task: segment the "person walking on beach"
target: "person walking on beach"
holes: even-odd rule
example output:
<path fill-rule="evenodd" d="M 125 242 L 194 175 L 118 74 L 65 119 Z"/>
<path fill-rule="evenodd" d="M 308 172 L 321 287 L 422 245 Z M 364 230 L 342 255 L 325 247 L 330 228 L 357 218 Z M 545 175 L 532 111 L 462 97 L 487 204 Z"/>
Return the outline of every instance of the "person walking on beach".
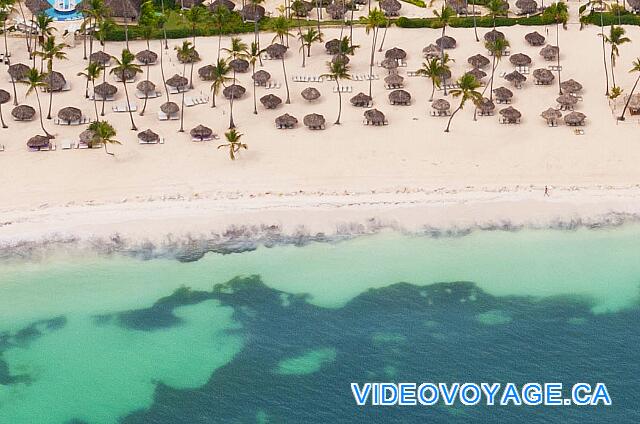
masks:
<path fill-rule="evenodd" d="M 550 197 L 549 191 L 548 190 L 548 186 L 545 185 L 544 194 L 545 197 Z"/>

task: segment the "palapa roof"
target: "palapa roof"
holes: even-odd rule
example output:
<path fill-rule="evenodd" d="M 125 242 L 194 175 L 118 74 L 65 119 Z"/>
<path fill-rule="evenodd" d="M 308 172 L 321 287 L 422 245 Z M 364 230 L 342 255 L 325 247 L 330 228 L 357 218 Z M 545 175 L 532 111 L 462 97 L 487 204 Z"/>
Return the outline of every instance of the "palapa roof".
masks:
<path fill-rule="evenodd" d="M 545 45 L 540 51 L 540 55 L 546 59 L 548 60 L 557 58 L 559 52 L 559 48 L 557 46 L 549 45 Z"/>
<path fill-rule="evenodd" d="M 68 122 L 81 120 L 82 116 L 82 111 L 75 107 L 67 107 L 60 109 L 57 115 L 59 119 Z"/>
<path fill-rule="evenodd" d="M 207 81 L 212 80 L 215 69 L 216 68 L 212 65 L 206 65 L 198 69 L 198 74 L 201 79 Z"/>
<path fill-rule="evenodd" d="M 237 84 L 233 84 L 228 86 L 223 90 L 223 94 L 225 98 L 230 99 L 232 98 L 236 99 L 240 98 L 245 94 L 246 90 L 243 86 Z"/>
<path fill-rule="evenodd" d="M 537 32 L 538 31 L 534 31 L 525 35 L 525 40 L 532 46 L 540 46 L 544 44 L 545 42 L 545 37 Z"/>
<path fill-rule="evenodd" d="M 79 141 L 85 143 L 89 144 L 93 141 L 95 134 L 95 132 L 89 129 L 86 129 L 79 134 Z"/>
<path fill-rule="evenodd" d="M 498 39 L 504 39 L 505 37 L 504 33 L 495 29 L 492 30 L 484 34 L 484 40 L 488 42 L 493 42 Z"/>
<path fill-rule="evenodd" d="M 578 124 L 583 123 L 586 118 L 586 115 L 580 112 L 574 111 L 564 116 L 564 119 L 565 123 L 570 124 Z"/>
<path fill-rule="evenodd" d="M 305 116 L 304 115 L 303 121 L 304 125 L 308 127 L 320 127 L 325 124 L 325 120 L 324 116 L 319 114 L 313 113 L 312 113 Z"/>
<path fill-rule="evenodd" d="M 146 65 L 155 63 L 157 61 L 158 57 L 157 53 L 154 52 L 150 50 L 142 50 L 136 54 L 136 59 L 140 62 Z"/>
<path fill-rule="evenodd" d="M 35 116 L 36 112 L 34 108 L 28 105 L 19 105 L 12 110 L 11 114 L 15 119 L 20 121 L 25 120 L 31 120 Z"/>
<path fill-rule="evenodd" d="M 519 72 L 517 71 L 512 71 L 514 72 L 509 73 L 504 77 L 507 81 L 515 83 L 521 83 L 525 81 L 526 81 L 527 77 Z"/>
<path fill-rule="evenodd" d="M 353 96 L 350 100 L 351 104 L 359 107 L 368 105 L 372 100 L 372 97 L 371 97 L 366 94 L 362 92 L 361 92 Z"/>
<path fill-rule="evenodd" d="M 284 114 L 279 116 L 275 119 L 275 121 L 276 125 L 281 126 L 286 126 L 288 127 L 296 125 L 298 122 L 297 118 L 287 113 Z"/>
<path fill-rule="evenodd" d="M 18 81 L 24 79 L 29 71 L 30 67 L 24 64 L 20 63 L 16 63 L 9 66 L 7 70 L 8 74 L 11 76 L 14 81 Z"/>
<path fill-rule="evenodd" d="M 537 2 L 534 0 L 517 0 L 515 4 L 517 8 L 518 8 L 524 13 L 534 13 L 537 11 L 538 7 Z"/>
<path fill-rule="evenodd" d="M 108 54 L 103 51 L 99 50 L 91 54 L 89 58 L 90 62 L 94 62 L 104 66 L 105 65 L 111 62 L 112 56 Z"/>
<path fill-rule="evenodd" d="M 176 54 L 176 55 L 180 63 L 195 63 L 199 61 L 200 61 L 200 56 L 198 51 L 194 49 L 193 49 L 186 53 L 179 51 Z"/>
<path fill-rule="evenodd" d="M 464 0 L 448 0 L 447 5 L 453 9 L 457 14 L 461 15 L 466 14 L 468 10 L 467 6 L 467 2 Z"/>
<path fill-rule="evenodd" d="M 486 113 L 486 112 L 490 112 L 494 110 L 495 109 L 495 105 L 493 101 L 488 98 L 485 97 L 480 100 L 477 104 L 477 108 Z"/>
<path fill-rule="evenodd" d="M 3 104 L 8 102 L 11 98 L 11 96 L 9 92 L 3 89 L 0 89 L 0 104 Z"/>
<path fill-rule="evenodd" d="M 397 86 L 403 84 L 405 78 L 400 75 L 396 74 L 390 74 L 384 78 L 385 83 L 391 86 Z"/>
<path fill-rule="evenodd" d="M 230 0 L 215 0 L 209 4 L 209 9 L 211 12 L 215 12 L 218 7 L 223 7 L 227 9 L 229 11 L 233 11 L 235 7 L 236 6 L 234 2 Z"/>
<path fill-rule="evenodd" d="M 268 72 L 264 70 L 258 70 L 252 77 L 252 78 L 256 83 L 263 84 L 267 82 L 271 78 L 271 74 Z"/>
<path fill-rule="evenodd" d="M 477 68 L 482 68 L 486 66 L 490 63 L 490 60 L 486 57 L 481 54 L 476 54 L 468 58 L 468 62 L 472 67 Z"/>
<path fill-rule="evenodd" d="M 495 89 L 494 88 L 493 92 L 497 99 L 500 100 L 507 100 L 512 98 L 513 96 L 513 92 L 507 88 L 505 87 L 499 87 Z"/>
<path fill-rule="evenodd" d="M 110 16 L 116 18 L 121 18 L 136 19 L 138 18 L 142 1 L 136 0 L 105 0 L 104 3 L 105 8 L 109 11 Z"/>
<path fill-rule="evenodd" d="M 283 57 L 286 52 L 288 48 L 284 45 L 279 43 L 274 43 L 265 48 L 267 54 L 273 58 L 275 58 L 279 59 Z"/>
<path fill-rule="evenodd" d="M 50 8 L 51 8 L 51 6 L 47 1 L 43 0 L 26 0 L 25 5 L 33 15 L 36 15 Z"/>
<path fill-rule="evenodd" d="M 452 37 L 444 35 L 446 36 L 442 37 L 441 37 L 436 40 L 436 46 L 441 49 L 451 49 L 455 48 L 457 43 L 455 39 Z"/>
<path fill-rule="evenodd" d="M 325 50 L 330 54 L 336 54 L 339 52 L 340 46 L 340 40 L 338 39 L 334 39 L 327 41 L 325 44 Z"/>
<path fill-rule="evenodd" d="M 396 103 L 408 103 L 411 101 L 411 97 L 410 93 L 404 90 L 395 90 L 390 93 L 388 97 L 391 102 Z"/>
<path fill-rule="evenodd" d="M 640 0 L 627 0 L 627 3 L 635 10 L 639 10 L 640 8 Z"/>
<path fill-rule="evenodd" d="M 60 91 L 66 86 L 66 81 L 63 75 L 60 72 L 54 71 L 50 74 L 44 74 L 43 80 L 49 89 L 53 91 Z"/>
<path fill-rule="evenodd" d="M 557 103 L 563 106 L 572 106 L 576 104 L 578 100 L 576 97 L 572 96 L 569 94 L 563 94 L 556 98 Z"/>
<path fill-rule="evenodd" d="M 518 66 L 525 66 L 530 65 L 532 61 L 530 57 L 528 55 L 521 53 L 517 53 L 510 56 L 509 60 L 513 65 Z"/>
<path fill-rule="evenodd" d="M 401 3 L 397 0 L 380 0 L 379 5 L 385 14 L 396 15 L 397 15 L 402 6 L 401 7 Z"/>
<path fill-rule="evenodd" d="M 432 58 L 441 56 L 442 52 L 439 46 L 438 46 L 434 44 L 430 44 L 424 48 L 423 49 L 423 54 L 428 58 Z"/>
<path fill-rule="evenodd" d="M 350 60 L 348 56 L 346 54 L 342 53 L 338 53 L 332 57 L 332 63 L 340 62 L 346 65 L 347 64 L 349 64 Z"/>
<path fill-rule="evenodd" d="M 153 82 L 146 80 L 139 82 L 136 87 L 138 91 L 139 91 L 145 94 L 154 93 L 155 93 L 156 89 L 156 85 Z"/>
<path fill-rule="evenodd" d="M 130 68 L 128 68 L 124 70 L 114 70 L 114 75 L 121 80 L 129 81 L 130 80 L 134 78 L 138 72 L 135 71 L 137 70 Z"/>
<path fill-rule="evenodd" d="M 260 98 L 260 102 L 268 109 L 273 109 L 275 108 L 282 103 L 282 99 L 279 97 L 273 94 L 268 94 Z"/>
<path fill-rule="evenodd" d="M 310 2 L 302 0 L 301 0 L 297 2 L 292 2 L 289 7 L 290 7 L 293 13 L 296 17 L 305 17 L 308 15 L 309 11 L 313 9 L 314 7 Z"/>
<path fill-rule="evenodd" d="M 380 65 L 385 69 L 390 70 L 397 69 L 398 67 L 398 63 L 396 60 L 392 59 L 384 59 L 381 63 Z"/>
<path fill-rule="evenodd" d="M 385 52 L 385 58 L 398 60 L 400 59 L 404 59 L 408 56 L 407 55 L 406 51 L 402 49 L 397 47 L 393 47 Z"/>
<path fill-rule="evenodd" d="M 548 121 L 553 121 L 561 118 L 562 117 L 562 113 L 558 110 L 553 108 L 548 108 L 548 109 L 542 112 L 541 115 L 542 118 Z"/>
<path fill-rule="evenodd" d="M 478 81 L 487 76 L 487 73 L 484 71 L 478 68 L 474 68 L 470 70 L 465 73 L 474 76 Z"/>
<path fill-rule="evenodd" d="M 138 139 L 142 140 L 144 142 L 150 142 L 159 141 L 160 138 L 159 135 L 154 132 L 150 129 L 147 129 L 143 131 L 138 133 Z"/>
<path fill-rule="evenodd" d="M 241 15 L 244 19 L 252 21 L 258 21 L 264 17 L 265 13 L 265 8 L 259 5 L 255 5 L 251 3 L 247 3 L 244 7 L 240 12 Z"/>
<path fill-rule="evenodd" d="M 230 68 L 236 72 L 241 73 L 246 72 L 249 68 L 249 63 L 246 59 L 237 58 L 232 60 L 229 63 Z"/>
<path fill-rule="evenodd" d="M 312 101 L 318 99 L 321 95 L 321 94 L 316 88 L 312 87 L 307 87 L 301 92 L 301 96 L 306 100 L 308 101 Z"/>
<path fill-rule="evenodd" d="M 346 11 L 345 5 L 340 3 L 332 3 L 326 6 L 326 12 L 330 15 L 331 19 L 336 20 L 338 20 L 343 19 Z"/>
<path fill-rule="evenodd" d="M 40 148 L 49 146 L 50 142 L 50 137 L 48 136 L 41 135 L 37 135 L 35 136 L 30 138 L 27 142 L 27 146 L 30 148 Z"/>
<path fill-rule="evenodd" d="M 208 127 L 204 126 L 200 124 L 191 130 L 190 133 L 191 137 L 196 138 L 202 139 L 211 137 L 213 133 L 212 129 Z"/>
<path fill-rule="evenodd" d="M 511 106 L 508 107 L 500 110 L 499 113 L 504 117 L 507 119 L 512 120 L 518 119 L 522 116 L 521 112 Z"/>
<path fill-rule="evenodd" d="M 582 84 L 581 84 L 573 79 L 568 79 L 570 80 L 562 81 L 560 84 L 561 89 L 563 92 L 572 93 L 576 93 L 582 90 Z"/>
<path fill-rule="evenodd" d="M 554 80 L 555 76 L 554 78 L 553 72 L 545 68 L 541 68 L 539 69 L 535 69 L 532 74 L 535 79 L 542 82 L 547 83 L 549 83 Z"/>
<path fill-rule="evenodd" d="M 450 104 L 447 100 L 443 99 L 436 99 L 431 103 L 432 108 L 438 111 L 446 111 L 450 109 Z"/>
<path fill-rule="evenodd" d="M 160 106 L 160 110 L 167 115 L 173 115 L 179 112 L 179 106 L 174 102 L 169 101 L 164 103 Z"/>
<path fill-rule="evenodd" d="M 187 86 L 189 81 L 187 78 L 182 76 L 178 74 L 174 74 L 173 76 L 166 81 L 166 84 L 172 87 L 179 88 L 181 88 Z"/>
<path fill-rule="evenodd" d="M 369 109 L 364 112 L 364 117 L 369 121 L 375 124 L 377 124 L 384 123 L 385 119 L 385 114 L 380 111 L 376 109 Z"/>
<path fill-rule="evenodd" d="M 103 82 L 95 86 L 94 92 L 99 95 L 103 97 L 107 97 L 112 96 L 118 91 L 117 87 L 107 82 Z"/>
<path fill-rule="evenodd" d="M 635 110 L 640 109 L 640 93 L 632 94 L 629 100 L 629 108 Z"/>

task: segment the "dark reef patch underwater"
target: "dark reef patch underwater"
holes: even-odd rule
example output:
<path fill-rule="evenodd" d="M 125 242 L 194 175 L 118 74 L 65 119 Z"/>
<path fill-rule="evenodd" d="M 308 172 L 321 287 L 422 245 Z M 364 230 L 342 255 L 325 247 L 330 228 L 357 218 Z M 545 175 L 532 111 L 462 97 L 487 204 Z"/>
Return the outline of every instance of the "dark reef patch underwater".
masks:
<path fill-rule="evenodd" d="M 151 407 L 121 416 L 121 424 L 272 423 L 515 423 L 639 423 L 640 328 L 640 309 L 633 307 L 613 313 L 593 314 L 588 299 L 572 297 L 533 298 L 521 296 L 492 297 L 471 282 L 442 283 L 423 286 L 401 283 L 364 292 L 339 308 L 326 308 L 310 304 L 304 295 L 294 295 L 267 287 L 257 275 L 216 285 L 211 292 L 192 290 L 182 287 L 148 308 L 94 317 L 96 325 L 112 324 L 140 332 L 154 332 L 183 325 L 181 318 L 174 313 L 177 308 L 213 300 L 233 309 L 233 319 L 242 324 L 231 331 L 241 335 L 245 345 L 229 362 L 216 369 L 202 387 L 181 389 L 157 382 Z M 566 386 L 580 381 L 606 383 L 614 403 L 608 407 L 486 407 L 424 407 L 357 407 L 352 396 L 349 383 L 377 381 L 410 382 L 563 382 Z M 65 325 L 64 317 L 36 322 L 16 332 L 0 334 L 0 385 L 22 384 L 37 376 L 10 374 L 1 354 L 16 343 L 28 343 L 46 332 L 53 332 Z M 80 417 L 67 423 L 92 423 L 91 417 Z"/>

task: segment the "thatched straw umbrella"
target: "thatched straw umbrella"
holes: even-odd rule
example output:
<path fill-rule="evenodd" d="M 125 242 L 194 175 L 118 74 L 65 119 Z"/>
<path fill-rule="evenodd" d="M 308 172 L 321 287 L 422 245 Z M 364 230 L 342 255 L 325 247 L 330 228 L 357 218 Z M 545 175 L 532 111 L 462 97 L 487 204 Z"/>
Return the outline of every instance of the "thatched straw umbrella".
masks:
<path fill-rule="evenodd" d="M 499 87 L 495 89 L 494 88 L 493 92 L 498 103 L 506 103 L 510 102 L 513 96 L 513 92 L 507 88 L 505 87 Z"/>
<path fill-rule="evenodd" d="M 532 62 L 531 58 L 527 55 L 522 53 L 518 53 L 514 54 L 509 57 L 509 61 L 515 66 L 529 66 Z"/>
<path fill-rule="evenodd" d="M 397 0 L 381 0 L 379 3 L 380 7 L 386 16 L 398 16 L 401 8 L 401 3 Z"/>
<path fill-rule="evenodd" d="M 75 107 L 67 107 L 60 109 L 57 116 L 62 121 L 69 123 L 75 121 L 80 121 L 82 117 L 82 111 Z"/>
<path fill-rule="evenodd" d="M 206 65 L 198 69 L 198 74 L 201 79 L 205 81 L 211 81 L 213 78 L 215 67 L 212 65 Z"/>
<path fill-rule="evenodd" d="M 386 123 L 386 119 L 384 113 L 376 109 L 369 109 L 364 112 L 364 116 L 367 122 L 373 125 L 383 125 Z"/>
<path fill-rule="evenodd" d="M 402 60 L 406 58 L 407 56 L 406 52 L 402 49 L 397 47 L 393 47 L 385 52 L 385 58 L 387 59 Z"/>
<path fill-rule="evenodd" d="M 640 112 L 640 93 L 636 93 L 632 95 L 631 95 L 629 99 L 628 100 L 628 108 L 632 116 L 633 115 L 638 115 Z"/>
<path fill-rule="evenodd" d="M 311 129 L 323 129 L 326 121 L 325 120 L 324 116 L 319 114 L 313 113 L 307 115 L 303 118 L 303 122 L 305 126 L 309 127 Z"/>
<path fill-rule="evenodd" d="M 447 5 L 453 9 L 458 15 L 464 15 L 468 14 L 468 2 L 464 0 L 448 0 Z"/>
<path fill-rule="evenodd" d="M 248 71 L 250 63 L 245 59 L 237 58 L 232 60 L 229 63 L 229 67 L 234 71 L 238 73 L 243 73 Z"/>
<path fill-rule="evenodd" d="M 388 88 L 399 88 L 403 86 L 404 79 L 405 78 L 397 74 L 391 74 L 387 76 L 386 76 L 384 80 Z"/>
<path fill-rule="evenodd" d="M 325 43 L 325 49 L 328 54 L 334 55 L 338 53 L 339 53 L 340 47 L 340 43 L 341 43 L 339 39 L 332 39 Z"/>
<path fill-rule="evenodd" d="M 0 121 L 2 125 L 2 128 L 7 128 L 7 126 L 4 121 L 2 113 L 1 105 L 7 103 L 11 98 L 11 97 L 10 93 L 5 90 L 1 89 L 0 90 Z"/>
<path fill-rule="evenodd" d="M 200 61 L 200 56 L 198 51 L 194 49 L 187 53 L 180 51 L 177 52 L 177 58 L 180 63 L 184 64 L 188 64 L 195 63 Z"/>
<path fill-rule="evenodd" d="M 518 9 L 524 14 L 530 14 L 534 13 L 538 10 L 538 6 L 536 1 L 534 0 L 517 0 L 515 4 Z"/>
<path fill-rule="evenodd" d="M 513 83 L 515 87 L 519 88 L 523 82 L 525 82 L 527 78 L 526 76 L 517 71 L 514 71 L 504 76 L 506 77 L 503 77 L 508 81 Z"/>
<path fill-rule="evenodd" d="M 557 59 L 557 57 L 559 53 L 559 48 L 556 46 L 551 45 L 547 45 L 540 50 L 540 54 L 545 60 L 550 61 Z"/>
<path fill-rule="evenodd" d="M 316 88 L 312 87 L 307 87 L 301 92 L 301 96 L 306 100 L 308 101 L 312 101 L 316 100 L 320 98 L 321 94 Z"/>
<path fill-rule="evenodd" d="M 37 15 L 45 11 L 51 7 L 51 6 L 47 1 L 41 0 L 26 0 L 25 2 L 25 6 L 31 11 L 33 15 Z"/>
<path fill-rule="evenodd" d="M 180 110 L 178 105 L 174 102 L 165 102 L 160 106 L 160 110 L 165 114 L 168 116 L 171 116 L 177 114 Z"/>
<path fill-rule="evenodd" d="M 411 97 L 410 93 L 404 90 L 395 90 L 390 93 L 388 97 L 391 104 L 398 105 L 409 105 L 411 101 Z"/>
<path fill-rule="evenodd" d="M 136 87 L 138 91 L 142 93 L 146 96 L 148 96 L 152 94 L 155 94 L 156 90 L 156 86 L 153 82 L 146 80 L 139 82 Z"/>
<path fill-rule="evenodd" d="M 260 98 L 260 101 L 266 109 L 274 109 L 282 103 L 282 102 L 281 98 L 273 94 L 268 94 Z"/>
<path fill-rule="evenodd" d="M 150 65 L 156 63 L 158 57 L 157 53 L 154 52 L 150 50 L 142 50 L 136 54 L 136 59 L 141 63 L 145 65 Z"/>
<path fill-rule="evenodd" d="M 372 101 L 372 97 L 367 95 L 367 94 L 361 92 L 353 96 L 350 100 L 351 104 L 356 107 L 368 107 Z"/>
<path fill-rule="evenodd" d="M 640 12 L 640 0 L 627 0 L 627 2 L 632 10 L 636 13 Z"/>
<path fill-rule="evenodd" d="M 398 67 L 398 63 L 396 60 L 390 59 L 384 59 L 381 63 L 380 65 L 385 69 L 386 69 L 391 72 L 392 71 L 396 70 Z"/>
<path fill-rule="evenodd" d="M 339 3 L 332 3 L 326 6 L 326 12 L 330 15 L 331 19 L 336 20 L 341 20 L 344 18 L 346 9 L 343 4 Z"/>
<path fill-rule="evenodd" d="M 431 44 L 423 48 L 423 56 L 428 59 L 438 58 L 441 57 L 442 52 L 440 48 L 435 44 Z"/>
<path fill-rule="evenodd" d="M 579 126 L 584 125 L 584 122 L 586 118 L 586 115 L 580 112 L 574 111 L 564 116 L 564 120 L 567 125 L 572 126 Z"/>
<path fill-rule="evenodd" d="M 169 86 L 177 89 L 180 90 L 188 86 L 189 81 L 187 78 L 177 74 L 166 80 L 166 84 Z"/>
<path fill-rule="evenodd" d="M 521 117 L 522 115 L 519 111 L 511 106 L 508 107 L 500 110 L 500 115 L 502 115 L 506 123 L 517 123 Z"/>
<path fill-rule="evenodd" d="M 286 113 L 277 117 L 275 120 L 276 127 L 280 129 L 289 129 L 294 127 L 298 122 L 297 118 L 293 116 Z"/>
<path fill-rule="evenodd" d="M 555 78 L 552 72 L 544 67 L 539 69 L 535 69 L 532 74 L 538 85 L 548 85 L 552 83 Z"/>
<path fill-rule="evenodd" d="M 558 110 L 553 108 L 548 108 L 548 109 L 542 112 L 541 115 L 542 118 L 545 119 L 550 126 L 554 126 L 556 125 L 558 120 L 562 117 L 562 113 Z"/>
<path fill-rule="evenodd" d="M 276 43 L 269 45 L 265 50 L 266 52 L 271 58 L 276 59 L 281 59 L 285 54 L 288 48 L 285 45 L 277 43 Z"/>
<path fill-rule="evenodd" d="M 50 145 L 50 136 L 36 135 L 28 140 L 27 143 L 28 148 L 33 149 L 39 150 L 43 148 L 51 146 Z"/>
<path fill-rule="evenodd" d="M 240 14 L 245 20 L 254 22 L 262 19 L 265 15 L 265 8 L 259 5 L 255 5 L 251 3 L 247 3 L 240 12 Z"/>
<path fill-rule="evenodd" d="M 447 36 L 443 36 L 445 37 L 441 37 L 436 40 L 436 46 L 441 49 L 452 49 L 456 47 L 456 41 L 453 37 Z"/>
<path fill-rule="evenodd" d="M 9 66 L 7 70 L 10 77 L 10 80 L 12 83 L 14 95 L 14 106 L 18 105 L 16 86 L 16 82 L 23 81 L 26 77 L 30 69 L 27 65 L 21 63 L 17 63 Z"/>
<path fill-rule="evenodd" d="M 159 142 L 160 138 L 159 135 L 154 132 L 150 129 L 148 129 L 138 133 L 138 139 L 145 143 L 155 143 Z"/>
<path fill-rule="evenodd" d="M 121 81 L 127 81 L 127 82 L 131 81 L 136 77 L 137 73 L 136 71 L 130 68 L 125 69 L 127 70 L 122 71 L 118 71 L 114 72 L 114 76 Z"/>
<path fill-rule="evenodd" d="M 540 46 L 544 45 L 545 41 L 546 40 L 544 36 L 540 34 L 536 31 L 535 31 L 525 35 L 525 39 L 529 45 L 534 46 Z"/>
<path fill-rule="evenodd" d="M 211 12 L 215 12 L 219 7 L 223 7 L 227 9 L 230 12 L 234 10 L 235 6 L 236 6 L 234 2 L 230 0 L 215 0 L 209 4 L 209 9 Z"/>
<path fill-rule="evenodd" d="M 79 142 L 87 145 L 90 147 L 93 147 L 94 138 L 95 136 L 95 132 L 91 130 L 87 129 L 88 130 L 85 130 L 79 134 Z"/>
<path fill-rule="evenodd" d="M 245 88 L 237 84 L 233 84 L 223 89 L 223 94 L 226 99 L 231 99 L 232 97 L 236 99 L 240 98 L 245 94 L 246 90 Z"/>
<path fill-rule="evenodd" d="M 477 108 L 481 116 L 489 115 L 493 115 L 495 109 L 495 105 L 493 101 L 488 98 L 482 98 L 482 100 L 477 104 Z"/>
<path fill-rule="evenodd" d="M 484 34 L 484 40 L 487 42 L 493 42 L 498 39 L 504 39 L 505 37 L 504 33 L 501 32 L 495 29 L 494 29 Z"/>
<path fill-rule="evenodd" d="M 567 93 L 560 95 L 556 100 L 560 106 L 561 111 L 562 110 L 568 110 L 573 109 L 578 100 L 577 98 Z"/>
<path fill-rule="evenodd" d="M 54 71 L 51 74 L 47 73 L 44 75 L 43 82 L 46 84 L 47 90 L 52 90 L 50 91 L 57 92 L 62 91 L 66 84 L 66 80 L 64 76 L 60 72 Z"/>
<path fill-rule="evenodd" d="M 35 116 L 36 112 L 34 108 L 28 105 L 20 105 L 12 109 L 11 114 L 15 120 L 20 121 L 28 121 L 32 120 Z"/>
<path fill-rule="evenodd" d="M 102 66 L 107 66 L 111 62 L 112 56 L 108 54 L 101 50 L 95 52 L 90 55 L 89 60 L 98 64 Z"/>
<path fill-rule="evenodd" d="M 487 76 L 487 73 L 482 70 L 477 68 L 474 68 L 470 70 L 465 73 L 473 76 L 479 81 L 483 78 Z"/>
<path fill-rule="evenodd" d="M 480 54 L 476 54 L 468 58 L 468 63 L 474 68 L 483 68 L 488 65 L 490 64 L 490 60 L 486 57 Z"/>
<path fill-rule="evenodd" d="M 103 82 L 103 83 L 96 85 L 94 89 L 94 93 L 103 98 L 107 98 L 112 96 L 116 94 L 117 90 L 118 90 L 117 87 L 107 82 Z"/>
<path fill-rule="evenodd" d="M 569 80 L 562 81 L 560 85 L 562 91 L 566 93 L 576 93 L 580 92 L 583 88 L 581 84 L 573 79 L 569 79 Z"/>
<path fill-rule="evenodd" d="M 191 128 L 190 134 L 193 139 L 198 139 L 201 141 L 211 138 L 213 134 L 213 132 L 211 128 L 202 125 L 198 125 L 198 126 L 192 129 Z"/>
<path fill-rule="evenodd" d="M 314 7 L 311 3 L 307 1 L 302 0 L 290 6 L 290 7 L 295 17 L 299 18 L 303 18 L 308 16 L 309 13 Z"/>
<path fill-rule="evenodd" d="M 258 70 L 252 77 L 256 85 L 263 86 L 269 81 L 271 77 L 270 73 L 264 70 Z"/>
<path fill-rule="evenodd" d="M 350 60 L 350 59 L 346 54 L 342 53 L 335 54 L 332 58 L 331 62 L 334 63 L 340 62 L 346 65 L 349 64 Z"/>
<path fill-rule="evenodd" d="M 435 111 L 437 115 L 446 115 L 450 109 L 450 104 L 447 100 L 443 99 L 436 99 L 436 100 L 432 102 L 431 106 Z"/>

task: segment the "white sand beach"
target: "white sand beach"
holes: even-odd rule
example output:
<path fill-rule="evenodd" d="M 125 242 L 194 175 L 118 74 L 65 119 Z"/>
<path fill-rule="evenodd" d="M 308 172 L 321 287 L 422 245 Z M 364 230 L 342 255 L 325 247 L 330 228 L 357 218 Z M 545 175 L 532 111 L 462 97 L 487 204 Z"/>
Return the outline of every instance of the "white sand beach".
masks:
<path fill-rule="evenodd" d="M 531 74 L 520 90 L 497 75 L 515 69 L 506 56 L 497 68 L 494 88 L 506 86 L 515 94 L 511 105 L 523 113 L 520 125 L 500 125 L 497 104 L 495 116 L 473 118 L 473 107 L 469 104 L 454 118 L 450 132 L 444 134 L 447 118 L 430 116 L 430 80 L 406 75 L 423 63 L 422 49 L 440 36 L 440 30 L 389 28 L 382 54 L 376 52 L 377 63 L 389 47 L 406 49 L 408 67 L 398 69 L 412 98 L 410 106 L 391 106 L 383 79 L 389 73 L 378 65 L 373 70 L 381 78 L 373 82 L 373 106 L 386 114 L 388 126 L 363 126 L 363 108 L 353 107 L 348 100 L 360 91 L 368 92 L 368 81 L 346 81 L 352 92 L 343 94 L 341 125 L 333 125 L 339 108 L 333 82 L 311 83 L 292 82 L 293 75 L 321 75 L 328 70 L 324 43 L 315 44 L 304 69 L 298 43 L 293 37 L 285 60 L 291 102 L 268 111 L 258 102 L 258 115 L 253 115 L 251 72 L 237 74 L 238 83 L 248 89 L 244 97 L 234 102 L 234 120 L 249 148 L 234 162 L 217 146 L 223 141 L 192 142 L 188 130 L 202 123 L 223 138 L 229 123 L 229 101 L 218 95 L 215 109 L 205 104 L 184 108 L 184 133 L 178 132 L 180 121 L 157 121 L 159 106 L 166 101 L 158 64 L 151 67 L 151 78 L 163 95 L 149 100 L 145 116 L 133 115 L 139 131 L 151 128 L 166 141 L 160 145 L 139 145 L 127 113 L 112 113 L 111 104 L 125 102 L 123 87 L 109 75 L 106 79 L 118 87 L 115 102 L 107 102 L 105 119 L 113 124 L 123 145 L 110 147 L 116 156 L 108 156 L 101 150 L 60 149 L 64 141 L 75 141 L 86 126 L 59 126 L 45 119 L 47 130 L 56 136 L 57 151 L 30 152 L 25 141 L 41 132 L 38 121 L 18 122 L 11 120 L 11 102 L 1 106 L 8 129 L 0 129 L 0 141 L 6 148 L 0 155 L 0 243 L 46 238 L 54 234 L 108 235 L 122 232 L 148 237 L 171 233 L 209 233 L 233 224 L 256 223 L 281 226 L 291 231 L 304 225 L 311 231 L 335 232 L 341 223 L 366 222 L 372 219 L 401 223 L 404 228 L 508 222 L 526 224 L 604 215 L 613 212 L 632 214 L 640 212 L 640 118 L 631 116 L 619 123 L 605 94 L 599 27 L 591 26 L 581 30 L 573 12 L 567 31 L 560 30 L 562 80 L 572 78 L 583 84 L 582 99 L 574 108 L 587 116 L 584 135 L 576 135 L 572 126 L 549 127 L 539 114 L 548 107 L 557 107 L 558 86 L 535 86 Z M 89 119 L 94 115 L 92 102 L 84 98 L 85 80 L 76 74 L 84 68 L 82 41 L 67 50 L 68 60 L 56 61 L 54 70 L 64 73 L 73 90 L 53 95 L 53 114 L 66 105 L 80 108 Z M 475 42 L 473 29 L 447 28 L 447 34 L 457 39 L 457 47 L 449 51 L 454 79 L 470 69 L 466 59 L 476 53 L 487 54 L 482 42 Z M 550 66 L 523 37 L 536 29 L 555 44 L 555 28 L 514 26 L 499 28 L 511 43 L 511 53 L 527 53 L 533 60 L 531 70 Z M 615 69 L 617 82 L 628 93 L 636 77 L 629 73 L 640 31 L 638 27 L 625 27 L 633 43 L 623 46 Z M 197 78 L 197 69 L 216 60 L 217 38 L 198 38 L 195 45 L 202 59 L 194 68 L 194 88 L 186 96 L 210 96 L 210 84 Z M 350 60 L 350 74 L 367 74 L 371 39 L 360 26 L 354 29 L 354 43 L 361 46 Z M 263 67 L 281 87 L 277 89 L 256 88 L 258 99 L 269 92 L 286 99 L 282 62 L 266 59 Z M 172 49 L 183 40 L 170 40 L 170 50 L 163 50 L 166 78 L 183 71 Z M 311 131 L 302 124 L 304 115 L 315 112 L 326 116 L 326 130 Z M 29 63 L 22 38 L 9 38 L 13 63 Z M 274 119 L 285 112 L 299 119 L 298 127 L 288 130 L 275 129 Z M 308 86 L 316 87 L 322 95 L 316 102 L 306 102 L 299 93 Z M 25 85 L 18 87 L 18 102 L 36 107 L 35 95 L 25 96 Z M 107 43 L 106 52 L 118 56 L 125 43 Z M 4 64 L 0 87 L 13 93 Z M 325 41 L 339 36 L 340 28 L 323 29 Z M 135 53 L 146 48 L 144 41 L 132 41 L 129 48 Z M 131 99 L 141 110 L 143 101 L 134 97 L 135 84 L 128 84 Z M 272 34 L 260 33 L 264 44 L 271 42 Z M 153 40 L 152 49 L 159 52 L 161 40 Z M 41 95 L 44 110 L 48 107 L 48 96 Z M 181 95 L 171 95 L 171 100 L 179 104 Z M 544 197 L 544 186 L 550 187 L 550 197 Z M 570 8 L 575 13 L 579 3 L 571 2 Z M 458 100 L 448 96 L 454 109 Z M 241 36 L 249 43 L 253 34 Z"/>

